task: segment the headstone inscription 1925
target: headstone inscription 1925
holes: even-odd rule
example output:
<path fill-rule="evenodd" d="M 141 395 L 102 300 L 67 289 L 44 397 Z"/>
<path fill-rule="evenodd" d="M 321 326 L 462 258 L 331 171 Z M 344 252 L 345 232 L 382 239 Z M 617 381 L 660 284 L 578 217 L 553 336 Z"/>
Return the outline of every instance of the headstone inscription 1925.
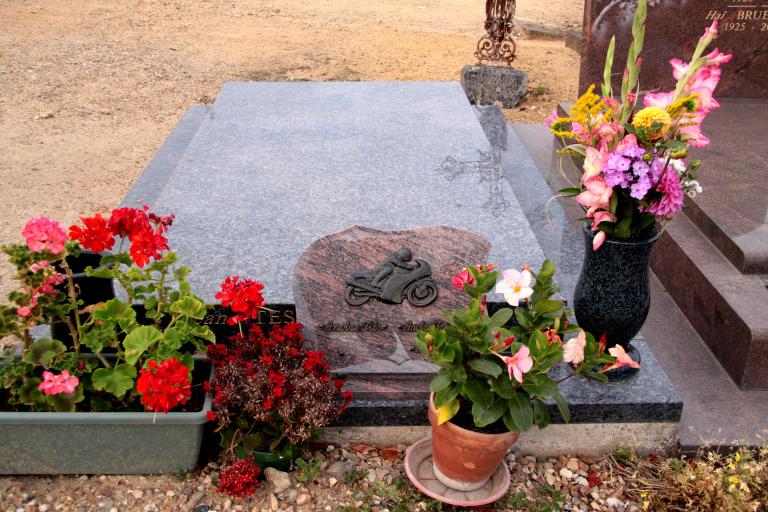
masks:
<path fill-rule="evenodd" d="M 383 231 L 355 226 L 345 230 L 316 240 L 300 256 L 293 275 L 293 287 L 298 321 L 303 324 L 308 346 L 324 351 L 334 371 L 349 376 L 351 388 L 360 397 L 369 396 L 401 398 L 405 396 L 426 396 L 427 385 L 436 367 L 423 359 L 415 345 L 416 332 L 431 325 L 443 325 L 442 310 L 463 307 L 466 303 L 466 296 L 452 287 L 451 280 L 466 265 L 487 262 L 491 247 L 487 240 L 469 231 L 443 226 L 433 226 L 394 231 Z"/>
<path fill-rule="evenodd" d="M 716 19 L 719 23 L 719 37 L 714 43 L 722 52 L 734 54 L 733 60 L 724 67 L 717 95 L 721 97 L 768 97 L 768 84 L 765 80 L 765 71 L 768 66 L 768 3 L 764 0 L 649 0 L 640 84 L 645 91 L 673 89 L 675 83 L 669 62 L 671 58 L 689 59 L 704 29 Z M 611 36 L 615 34 L 617 41 L 614 66 L 614 91 L 619 87 L 631 38 L 632 19 L 637 0 L 585 0 L 585 6 L 580 77 L 580 94 L 590 85 L 600 83 L 602 79 L 605 55 Z"/>

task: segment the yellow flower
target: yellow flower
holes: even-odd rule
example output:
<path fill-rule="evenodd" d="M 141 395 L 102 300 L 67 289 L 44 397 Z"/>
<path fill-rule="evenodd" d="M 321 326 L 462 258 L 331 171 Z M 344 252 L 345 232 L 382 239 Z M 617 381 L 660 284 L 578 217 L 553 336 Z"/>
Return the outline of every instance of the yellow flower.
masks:
<path fill-rule="evenodd" d="M 729 478 L 729 482 L 734 485 L 738 485 L 740 482 L 740 481 L 737 477 L 733 476 L 732 476 L 730 477 Z"/>
<path fill-rule="evenodd" d="M 644 500 L 641 506 L 643 511 L 648 511 L 650 506 L 650 502 L 646 500 L 645 502 Z"/>
<path fill-rule="evenodd" d="M 642 129 L 646 131 L 651 138 L 658 138 L 662 132 L 666 130 L 670 127 L 672 120 L 670 114 L 666 111 L 658 107 L 646 107 L 636 113 L 633 119 L 633 126 L 637 129 Z M 661 124 L 655 130 L 653 128 L 653 124 Z"/>
<path fill-rule="evenodd" d="M 738 453 L 735 453 L 734 458 L 736 462 L 740 462 L 741 458 L 740 453 L 736 452 Z"/>

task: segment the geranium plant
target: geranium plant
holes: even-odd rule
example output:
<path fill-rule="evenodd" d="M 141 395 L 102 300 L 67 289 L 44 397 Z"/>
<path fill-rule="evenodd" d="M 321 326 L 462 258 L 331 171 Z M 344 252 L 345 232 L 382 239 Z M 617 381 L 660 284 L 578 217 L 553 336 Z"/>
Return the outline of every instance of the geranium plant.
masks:
<path fill-rule="evenodd" d="M 262 285 L 256 281 L 233 276 L 226 279 L 216 297 L 231 311 L 230 324 L 237 325 L 238 331 L 228 341 L 209 348 L 208 355 L 215 368 L 215 373 L 209 389 L 213 397 L 213 409 L 209 419 L 216 421 L 221 435 L 221 444 L 227 455 L 242 459 L 250 457 L 257 451 L 267 451 L 293 458 L 299 454 L 302 444 L 321 428 L 336 420 L 351 400 L 351 393 L 341 391 L 345 381 L 333 378 L 323 353 L 304 349 L 300 323 L 291 323 L 282 327 L 273 325 L 267 334 L 257 325 L 245 327 L 247 321 L 256 318 L 264 303 L 261 295 Z"/>
<path fill-rule="evenodd" d="M 573 196 L 583 208 L 594 232 L 593 249 L 598 250 L 608 235 L 622 240 L 648 236 L 658 226 L 662 226 L 682 209 L 685 195 L 693 197 L 703 191 L 696 177 L 701 163 L 698 159 L 686 164 L 688 147 L 705 147 L 710 141 L 701 131 L 701 125 L 708 114 L 720 106 L 712 96 L 721 76 L 720 66 L 732 59 L 715 48 L 708 54 L 703 54 L 717 36 L 718 24 L 715 20 L 699 40 L 689 63 L 671 59 L 672 73 L 677 82 L 674 91 L 643 93 L 639 88 L 639 76 L 642 60 L 640 55 L 644 44 L 647 0 L 639 0 L 633 23 L 633 37 L 622 79 L 620 95 L 616 98 L 611 83 L 615 45 L 615 36 L 610 42 L 605 63 L 604 76 L 600 95 L 596 94 L 594 85 L 590 86 L 571 109 L 569 117 L 559 117 L 554 112 L 547 122 L 555 135 L 574 142 L 560 152 L 584 160 L 578 183 L 559 192 L 564 195 Z M 642 96 L 642 108 L 637 107 Z"/>
<path fill-rule="evenodd" d="M 497 284 L 499 274 L 491 264 L 468 267 L 453 279 L 454 285 L 468 294 L 471 300 L 466 308 L 446 311 L 444 315 L 448 325 L 440 330 L 433 326 L 416 334 L 419 351 L 441 368 L 430 384 L 441 424 L 455 417 L 455 422 L 465 428 L 520 432 L 528 430 L 534 425 L 544 429 L 550 422 L 550 416 L 545 400 L 554 399 L 565 421 L 569 421 L 570 415 L 567 403 L 559 391 L 559 383 L 576 375 L 606 381 L 605 372 L 623 366 L 638 366 L 618 346 L 605 353 L 605 343 L 596 341 L 593 336 L 568 322 L 569 311 L 563 301 L 555 298 L 558 289 L 553 280 L 555 265 L 546 259 L 537 274 L 527 268 L 506 270 Z M 495 288 L 514 309 L 505 307 L 488 316 L 486 295 Z M 547 374 L 562 361 L 567 362 L 572 371 L 558 382 Z M 571 335 L 570 339 L 563 341 L 565 335 Z"/>
<path fill-rule="evenodd" d="M 147 410 L 158 412 L 167 412 L 186 403 L 191 397 L 191 372 L 194 365 L 193 352 L 205 353 L 208 344 L 216 341 L 213 332 L 201 322 L 206 312 L 205 303 L 191 292 L 186 279 L 190 269 L 177 265 L 177 256 L 169 250 L 166 233 L 173 221 L 173 216 L 158 216 L 144 208 L 116 208 L 107 219 L 98 214 L 82 218 L 82 225 L 72 225 L 67 232 L 59 222 L 43 217 L 31 219 L 23 230 L 24 244 L 9 245 L 2 248 L 16 268 L 16 277 L 21 286 L 7 295 L 11 304 L 0 305 L 0 337 L 15 336 L 22 340 L 21 358 L 8 357 L 0 369 L 1 405 L 5 410 L 62 411 Z M 86 268 L 86 275 L 116 280 L 122 287 L 127 300 L 115 298 L 100 303 L 85 305 L 80 297 L 82 291 L 75 282 L 70 263 L 84 249 L 104 253 L 99 268 Z M 35 325 L 61 322 L 67 325 L 68 339 L 32 338 L 29 330 Z M 136 304 L 143 305 L 143 318 L 137 315 Z"/>

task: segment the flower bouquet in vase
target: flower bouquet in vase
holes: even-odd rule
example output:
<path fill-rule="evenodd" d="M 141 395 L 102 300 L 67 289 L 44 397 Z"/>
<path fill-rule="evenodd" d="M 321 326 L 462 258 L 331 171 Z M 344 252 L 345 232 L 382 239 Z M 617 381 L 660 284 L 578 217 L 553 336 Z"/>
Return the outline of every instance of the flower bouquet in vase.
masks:
<path fill-rule="evenodd" d="M 609 344 L 618 344 L 638 358 L 630 343 L 647 317 L 650 304 L 648 269 L 650 254 L 666 223 L 682 210 L 685 196 L 695 197 L 702 189 L 696 178 L 701 161 L 687 161 L 688 147 L 705 147 L 709 141 L 700 128 L 707 114 L 720 106 L 712 96 L 721 76 L 720 66 L 732 58 L 715 49 L 705 53 L 719 33 L 716 20 L 702 35 L 689 62 L 671 59 L 672 73 L 677 81 L 674 91 L 658 92 L 642 92 L 638 82 L 642 60 L 640 56 L 644 43 L 647 0 L 639 0 L 633 23 L 633 37 L 618 94 L 611 87 L 615 42 L 615 36 L 609 44 L 600 94 L 591 86 L 571 108 L 569 117 L 558 117 L 554 112 L 548 121 L 551 131 L 564 140 L 561 155 L 573 157 L 580 172 L 575 179 L 562 173 L 573 186 L 562 190 L 558 196 L 573 196 L 585 212 L 584 234 L 586 242 L 585 259 L 575 293 L 573 305 L 579 325 L 598 336 L 606 335 Z"/>
<path fill-rule="evenodd" d="M 552 399 L 564 421 L 569 421 L 570 415 L 566 399 L 560 394 L 559 383 L 577 375 L 606 382 L 606 372 L 625 366 L 637 366 L 618 345 L 606 352 L 605 339 L 598 341 L 590 334 L 568 323 L 569 312 L 563 301 L 553 298 L 558 291 L 553 279 L 555 268 L 551 261 L 545 260 L 537 274 L 525 267 L 520 271 L 512 269 L 503 272 L 501 280 L 491 264 L 468 267 L 452 281 L 460 285 L 471 300 L 466 308 L 443 312 L 448 325 L 440 330 L 434 326 L 417 333 L 417 346 L 425 357 L 440 367 L 430 386 L 429 420 L 432 426 L 432 452 L 434 472 L 438 480 L 451 489 L 467 492 L 482 488 L 497 469 L 510 446 L 517 441 L 519 435 L 535 426 L 543 430 L 550 422 L 550 409 L 546 401 Z M 495 287 L 515 309 L 503 307 L 489 317 L 485 296 Z M 550 370 L 564 361 L 571 370 L 557 382 L 549 376 Z M 513 317 L 515 325 L 509 326 Z"/>

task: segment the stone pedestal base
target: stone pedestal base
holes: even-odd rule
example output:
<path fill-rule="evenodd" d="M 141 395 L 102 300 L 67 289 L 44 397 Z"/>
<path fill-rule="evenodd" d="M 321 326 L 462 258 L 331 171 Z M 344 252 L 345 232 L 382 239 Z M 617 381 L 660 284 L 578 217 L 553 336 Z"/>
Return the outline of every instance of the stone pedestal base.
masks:
<path fill-rule="evenodd" d="M 500 101 L 504 108 L 512 108 L 518 105 L 527 94 L 528 79 L 526 73 L 517 69 L 499 66 L 473 65 L 467 65 L 462 68 L 461 83 L 468 98 L 472 104 L 481 105 L 490 105 Z"/>

